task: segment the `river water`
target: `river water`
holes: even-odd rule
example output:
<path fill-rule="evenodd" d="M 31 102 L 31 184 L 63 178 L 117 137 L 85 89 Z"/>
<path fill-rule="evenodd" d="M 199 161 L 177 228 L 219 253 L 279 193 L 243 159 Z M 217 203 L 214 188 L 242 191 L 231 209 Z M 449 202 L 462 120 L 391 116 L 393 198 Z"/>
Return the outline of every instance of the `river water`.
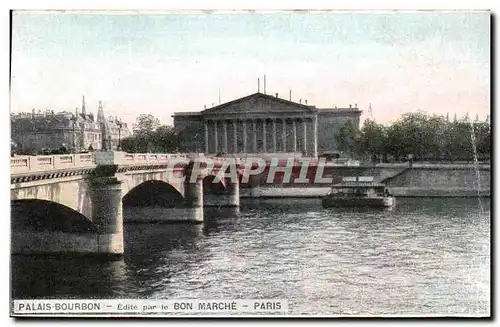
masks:
<path fill-rule="evenodd" d="M 117 261 L 83 258 L 54 258 L 35 256 L 12 256 L 12 298 L 77 298 L 246 299 L 265 298 L 288 299 L 289 313 L 295 315 L 415 315 L 466 316 L 490 316 L 490 199 L 482 199 L 483 213 L 477 199 L 398 199 L 397 207 L 391 211 L 339 209 L 322 209 L 319 200 L 244 200 L 238 214 L 231 210 L 206 212 L 209 222 L 204 225 L 170 224 L 125 224 L 125 256 Z"/>

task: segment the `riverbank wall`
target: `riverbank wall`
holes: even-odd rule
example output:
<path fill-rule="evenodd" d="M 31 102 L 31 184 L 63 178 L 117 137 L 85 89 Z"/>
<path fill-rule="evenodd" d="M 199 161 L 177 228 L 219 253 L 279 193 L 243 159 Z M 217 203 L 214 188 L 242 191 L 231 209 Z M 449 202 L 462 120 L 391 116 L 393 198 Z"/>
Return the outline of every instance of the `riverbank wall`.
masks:
<path fill-rule="evenodd" d="M 318 198 L 327 194 L 332 183 L 340 183 L 343 177 L 358 176 L 373 176 L 375 181 L 385 183 L 392 194 L 399 197 L 490 197 L 491 178 L 490 165 L 456 164 L 415 164 L 411 166 L 407 164 L 384 164 L 375 166 L 332 167 L 325 166 L 321 172 L 321 176 L 316 176 L 318 170 L 305 174 L 310 182 L 298 182 L 298 174 L 292 174 L 289 183 L 285 183 L 282 176 L 277 175 L 273 183 L 267 183 L 267 176 L 266 171 L 254 178 L 253 182 L 243 186 L 240 192 L 240 197 L 245 198 Z"/>

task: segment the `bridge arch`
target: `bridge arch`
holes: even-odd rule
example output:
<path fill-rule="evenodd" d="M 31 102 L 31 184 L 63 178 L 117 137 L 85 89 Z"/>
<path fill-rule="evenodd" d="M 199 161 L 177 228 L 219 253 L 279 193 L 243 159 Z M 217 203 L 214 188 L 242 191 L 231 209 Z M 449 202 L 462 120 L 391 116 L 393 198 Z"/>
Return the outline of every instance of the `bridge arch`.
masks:
<path fill-rule="evenodd" d="M 51 231 L 70 233 L 88 233 L 97 231 L 97 227 L 90 219 L 79 212 L 69 207 L 56 202 L 46 200 L 34 199 L 22 199 L 18 200 L 11 200 L 11 227 L 12 231 L 32 232 Z"/>
<path fill-rule="evenodd" d="M 174 207 L 178 206 L 184 202 L 184 197 L 178 189 L 171 184 L 167 182 L 159 180 L 148 180 L 134 187 L 123 196 L 122 200 L 123 206 L 151 206 Z"/>

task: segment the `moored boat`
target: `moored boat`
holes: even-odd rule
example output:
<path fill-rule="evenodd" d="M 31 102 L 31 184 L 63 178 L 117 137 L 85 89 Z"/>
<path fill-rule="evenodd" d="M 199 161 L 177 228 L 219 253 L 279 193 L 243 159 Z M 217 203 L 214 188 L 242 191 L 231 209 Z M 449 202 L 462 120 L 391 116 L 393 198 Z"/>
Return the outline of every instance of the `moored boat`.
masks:
<path fill-rule="evenodd" d="M 329 192 L 322 200 L 322 204 L 324 208 L 333 207 L 376 207 L 380 208 L 391 207 L 395 206 L 395 197 L 392 196 L 385 185 L 381 183 L 374 182 L 373 177 L 367 177 L 344 177 L 341 183 L 332 185 Z"/>

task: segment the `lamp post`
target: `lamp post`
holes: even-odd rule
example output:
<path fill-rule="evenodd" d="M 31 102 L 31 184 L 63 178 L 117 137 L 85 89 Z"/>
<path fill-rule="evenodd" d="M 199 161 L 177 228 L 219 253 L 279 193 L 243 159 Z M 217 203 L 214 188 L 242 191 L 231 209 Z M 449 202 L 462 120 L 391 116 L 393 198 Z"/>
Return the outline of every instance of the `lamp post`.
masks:
<path fill-rule="evenodd" d="M 121 133 L 122 123 L 117 117 L 115 123 L 117 124 L 118 128 L 118 140 L 117 151 L 121 151 Z"/>
<path fill-rule="evenodd" d="M 83 121 L 82 127 L 81 129 L 81 133 L 82 137 L 81 140 L 80 147 L 84 149 L 83 150 L 86 148 L 85 143 L 86 143 L 85 140 L 86 140 L 85 137 L 85 127 L 86 121 Z"/>
<path fill-rule="evenodd" d="M 72 115 L 72 116 L 70 120 L 72 121 L 72 148 L 71 152 L 74 153 L 75 153 L 76 146 L 76 142 L 75 140 L 76 136 L 75 133 L 75 129 L 76 121 L 77 119 L 75 115 Z"/>

